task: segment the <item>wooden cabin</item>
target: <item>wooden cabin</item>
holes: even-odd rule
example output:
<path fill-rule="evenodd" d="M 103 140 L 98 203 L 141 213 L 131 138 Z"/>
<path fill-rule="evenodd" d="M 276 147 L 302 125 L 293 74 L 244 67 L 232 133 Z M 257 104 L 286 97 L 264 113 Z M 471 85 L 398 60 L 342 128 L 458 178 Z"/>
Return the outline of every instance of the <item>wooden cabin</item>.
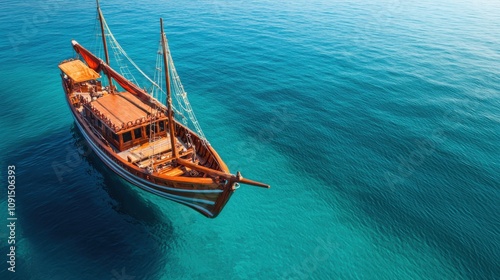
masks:
<path fill-rule="evenodd" d="M 168 118 L 165 113 L 164 107 L 152 100 L 146 100 L 126 91 L 114 93 L 109 93 L 109 87 L 102 87 L 101 82 L 96 78 L 100 78 L 100 75 L 79 60 L 74 60 L 59 64 L 62 71 L 63 78 L 67 80 L 70 87 L 69 91 L 74 93 L 71 100 L 72 105 L 78 108 L 80 112 L 96 131 L 118 152 L 124 151 L 133 147 L 140 146 L 153 140 L 154 141 L 168 136 L 167 130 Z M 112 90 L 116 92 L 116 86 Z"/>
<path fill-rule="evenodd" d="M 107 141 L 115 146 L 119 152 L 148 142 L 152 139 L 156 139 L 167 136 L 167 117 L 162 111 L 143 102 L 134 95 L 128 92 L 121 92 L 114 94 L 105 94 L 101 97 L 94 98 L 83 105 L 83 113 L 85 117 L 102 135 Z"/>

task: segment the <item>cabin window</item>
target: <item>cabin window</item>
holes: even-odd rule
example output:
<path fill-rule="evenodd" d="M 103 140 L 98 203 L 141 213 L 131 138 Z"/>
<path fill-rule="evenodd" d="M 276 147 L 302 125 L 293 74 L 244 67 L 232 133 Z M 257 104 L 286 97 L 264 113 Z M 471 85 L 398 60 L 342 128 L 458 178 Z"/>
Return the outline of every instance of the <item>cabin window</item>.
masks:
<path fill-rule="evenodd" d="M 113 136 L 113 132 L 107 127 L 106 128 L 106 134 L 107 138 L 111 138 Z"/>
<path fill-rule="evenodd" d="M 149 134 L 151 133 L 155 133 L 157 132 L 156 123 L 151 124 L 153 125 L 150 124 L 146 125 L 146 134 L 148 137 L 152 137 L 154 136 Z M 152 132 L 151 130 L 152 127 Z"/>
<path fill-rule="evenodd" d="M 102 122 L 99 120 L 97 120 L 97 126 L 100 128 L 102 128 Z"/>
<path fill-rule="evenodd" d="M 159 131 L 162 132 L 165 130 L 165 123 L 164 121 L 160 121 L 158 122 L 159 126 Z"/>
<path fill-rule="evenodd" d="M 128 142 L 132 140 L 132 136 L 130 131 L 129 131 L 127 132 L 126 132 L 122 134 L 123 136 L 123 140 L 124 144 L 126 142 Z"/>
<path fill-rule="evenodd" d="M 119 140 L 118 135 L 114 133 L 112 133 L 112 136 L 113 140 L 117 142 L 118 144 Z"/>
<path fill-rule="evenodd" d="M 136 128 L 134 131 L 134 138 L 136 139 L 140 139 L 142 136 L 142 128 Z"/>

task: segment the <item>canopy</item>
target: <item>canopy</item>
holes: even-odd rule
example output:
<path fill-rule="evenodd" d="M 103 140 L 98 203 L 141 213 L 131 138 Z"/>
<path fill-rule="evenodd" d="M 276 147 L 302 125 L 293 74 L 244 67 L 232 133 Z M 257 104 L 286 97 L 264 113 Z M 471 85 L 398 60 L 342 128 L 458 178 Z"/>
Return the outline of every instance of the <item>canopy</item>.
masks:
<path fill-rule="evenodd" d="M 79 60 L 73 60 L 68 62 L 65 62 L 59 65 L 59 68 L 67 75 L 76 83 L 82 82 L 90 80 L 94 80 L 100 77 L 100 75 L 92 69 Z"/>

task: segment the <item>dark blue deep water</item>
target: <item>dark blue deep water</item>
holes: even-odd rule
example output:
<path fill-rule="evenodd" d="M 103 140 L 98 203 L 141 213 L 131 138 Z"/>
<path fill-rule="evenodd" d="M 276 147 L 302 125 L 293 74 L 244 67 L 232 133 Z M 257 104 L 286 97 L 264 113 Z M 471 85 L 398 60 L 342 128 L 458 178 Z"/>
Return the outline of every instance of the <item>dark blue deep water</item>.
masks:
<path fill-rule="evenodd" d="M 57 63 L 74 55 L 69 40 L 75 39 L 92 50 L 95 45 L 95 2 L 59 0 L 39 1 L 5 1 L 0 7 L 0 96 L 1 100 L 0 137 L 1 189 L 0 198 L 0 279 L 430 279 L 500 279 L 500 2 L 492 0 L 462 0 L 414 1 L 392 0 L 202 1 L 104 0 L 101 4 L 109 26 L 129 55 L 148 73 L 153 72 L 159 36 L 159 17 L 164 18 L 173 58 L 204 132 L 232 171 L 241 170 L 244 176 L 271 184 L 269 191 L 242 185 L 216 220 L 207 219 L 187 208 L 135 188 L 107 169 L 86 146 L 76 129 L 64 99 Z M 8 272 L 7 168 L 16 165 L 16 273 Z"/>

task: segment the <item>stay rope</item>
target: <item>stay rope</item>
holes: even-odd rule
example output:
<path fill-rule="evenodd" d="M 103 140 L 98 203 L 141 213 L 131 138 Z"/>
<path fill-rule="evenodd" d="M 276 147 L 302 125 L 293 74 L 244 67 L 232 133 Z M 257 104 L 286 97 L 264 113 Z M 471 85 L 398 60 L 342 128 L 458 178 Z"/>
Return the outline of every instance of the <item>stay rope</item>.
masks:
<path fill-rule="evenodd" d="M 145 73 L 138 66 L 128 55 L 118 42 L 106 22 L 103 17 L 103 25 L 105 29 L 105 36 L 110 37 L 109 41 L 119 68 L 122 75 L 136 84 L 138 84 L 129 69 L 125 66 L 120 65 L 121 61 L 120 54 L 127 59 L 144 78 L 152 84 L 151 96 L 162 103 L 166 101 L 166 93 L 163 88 L 162 65 L 163 67 L 161 42 L 157 55 L 155 70 L 153 80 Z M 176 69 L 172 59 L 167 41 L 166 50 L 167 48 L 169 71 L 171 79 L 171 88 L 177 104 L 177 106 L 172 106 L 175 114 L 180 117 L 185 125 L 188 127 L 188 117 L 192 126 L 202 141 L 202 145 L 211 145 L 207 140 L 195 115 Z M 183 113 L 187 114 L 187 118 Z"/>

